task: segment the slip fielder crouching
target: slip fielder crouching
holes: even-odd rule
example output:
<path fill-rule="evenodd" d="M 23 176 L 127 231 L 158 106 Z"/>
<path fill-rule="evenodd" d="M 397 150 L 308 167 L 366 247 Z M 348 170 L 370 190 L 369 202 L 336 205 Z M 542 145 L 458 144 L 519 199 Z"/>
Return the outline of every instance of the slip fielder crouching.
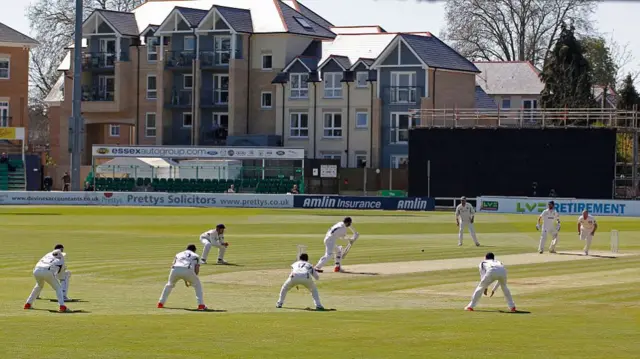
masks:
<path fill-rule="evenodd" d="M 188 287 L 191 286 L 195 289 L 196 298 L 198 306 L 198 310 L 206 310 L 207 308 L 204 303 L 202 286 L 198 276 L 200 268 L 200 259 L 196 252 L 196 246 L 192 244 L 187 246 L 186 250 L 176 254 L 171 269 L 167 284 L 165 286 L 157 305 L 158 308 L 163 308 L 170 294 L 176 283 L 180 280 L 184 280 Z"/>

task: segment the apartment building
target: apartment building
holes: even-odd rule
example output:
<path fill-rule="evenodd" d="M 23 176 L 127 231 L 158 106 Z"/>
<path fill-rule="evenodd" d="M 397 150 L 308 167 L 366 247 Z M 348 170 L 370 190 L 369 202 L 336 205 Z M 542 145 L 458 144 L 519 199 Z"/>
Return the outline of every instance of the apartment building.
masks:
<path fill-rule="evenodd" d="M 94 144 L 215 145 L 274 146 L 283 144 L 275 134 L 275 108 L 272 78 L 314 41 L 334 38 L 335 34 L 328 29 L 333 25 L 294 0 L 233 0 L 155 1 L 146 2 L 130 13 L 96 10 L 83 22 L 82 114 L 85 120 L 85 150 Z M 74 46 L 58 69 L 63 73 L 61 85 L 53 89 L 50 103 L 59 108 L 54 127 L 60 144 L 68 142 L 68 119 L 71 113 L 71 98 Z M 69 164 L 65 154 L 60 154 L 56 162 L 63 165 Z M 89 151 L 85 151 L 84 163 L 89 163 Z M 67 96 L 59 93 L 69 89 Z"/>
<path fill-rule="evenodd" d="M 284 139 L 285 146 L 306 148 L 309 157 L 340 159 L 343 166 L 356 167 L 366 163 L 369 167 L 397 168 L 408 161 L 408 140 L 409 130 L 420 123 L 419 116 L 414 114 L 416 110 L 440 108 L 475 108 L 477 92 L 475 78 L 479 70 L 470 62 L 430 33 L 389 33 L 378 26 L 332 28 L 337 37 L 311 46 L 289 63 L 273 82 L 278 85 L 276 92 L 277 131 Z"/>
<path fill-rule="evenodd" d="M 29 50 L 39 44 L 35 40 L 1 23 L 0 24 L 0 127 L 23 127 L 28 131 L 28 81 L 29 59 Z"/>

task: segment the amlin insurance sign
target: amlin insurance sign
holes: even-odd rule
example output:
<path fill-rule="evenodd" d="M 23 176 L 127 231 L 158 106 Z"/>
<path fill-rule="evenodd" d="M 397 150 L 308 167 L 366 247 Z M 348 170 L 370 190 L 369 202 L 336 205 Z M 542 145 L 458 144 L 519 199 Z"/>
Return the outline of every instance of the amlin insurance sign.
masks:
<path fill-rule="evenodd" d="M 501 197 L 479 197 L 477 201 L 477 211 L 482 212 L 507 213 L 516 214 L 539 214 L 546 208 L 549 201 L 553 200 L 555 203 L 555 208 L 560 214 L 579 215 L 585 210 L 589 211 L 592 215 L 617 216 L 640 216 L 640 201 L 603 200 L 556 198 Z"/>

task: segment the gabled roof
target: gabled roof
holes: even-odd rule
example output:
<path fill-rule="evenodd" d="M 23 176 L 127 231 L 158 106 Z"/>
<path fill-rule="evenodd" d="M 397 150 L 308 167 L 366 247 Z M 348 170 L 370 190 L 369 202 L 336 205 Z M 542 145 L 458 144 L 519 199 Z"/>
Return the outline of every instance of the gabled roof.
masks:
<path fill-rule="evenodd" d="M 184 7 L 176 7 L 175 9 L 181 14 L 189 26 L 193 28 L 197 27 L 200 23 L 202 19 L 206 16 L 209 11 L 202 9 L 196 9 Z"/>
<path fill-rule="evenodd" d="M 9 45 L 33 47 L 39 44 L 36 40 L 33 39 L 28 36 L 23 34 L 4 24 L 0 23 L 0 44 L 3 44 L 3 46 L 11 46 Z"/>
<path fill-rule="evenodd" d="M 60 103 L 64 101 L 64 84 L 65 76 L 63 72 L 56 82 L 52 87 L 50 91 L 43 101 L 50 106 L 56 106 L 60 105 Z"/>
<path fill-rule="evenodd" d="M 94 10 L 99 13 L 100 13 L 109 25 L 118 33 L 123 36 L 139 36 L 139 29 L 138 29 L 134 14 L 129 12 L 121 12 L 106 10 Z"/>
<path fill-rule="evenodd" d="M 613 108 L 617 107 L 618 95 L 613 88 L 607 87 L 606 96 L 606 100 L 609 106 Z M 602 98 L 604 94 L 604 87 L 600 85 L 592 85 L 592 93 L 596 102 L 600 105 L 602 102 Z"/>
<path fill-rule="evenodd" d="M 295 9 L 306 17 L 310 19 L 321 26 L 325 27 L 325 28 L 329 29 L 334 26 L 333 25 L 333 24 L 310 9 L 305 6 L 305 5 L 300 3 L 296 1 L 297 5 L 298 5 Z"/>
<path fill-rule="evenodd" d="M 365 67 L 365 68 L 369 69 L 371 65 L 375 62 L 375 59 L 369 58 L 360 58 L 351 66 L 350 70 L 353 70 L 358 67 L 359 64 L 363 64 Z"/>
<path fill-rule="evenodd" d="M 429 36 L 421 36 L 410 34 L 400 34 L 399 37 L 409 45 L 422 61 L 428 66 L 432 68 L 444 69 L 469 72 L 480 72 L 476 66 L 470 61 L 464 57 L 433 35 Z"/>
<path fill-rule="evenodd" d="M 488 95 L 539 95 L 545 86 L 539 77 L 539 71 L 531 63 L 524 61 L 504 62 L 496 61 L 494 62 L 474 62 L 475 66 L 482 72 L 476 76 L 476 82 Z"/>
<path fill-rule="evenodd" d="M 339 54 L 348 57 L 351 62 L 355 63 L 361 58 L 370 58 L 374 59 L 378 57 L 391 41 L 396 37 L 396 33 L 374 33 L 370 34 L 345 34 L 337 35 L 333 41 L 323 41 L 321 62 L 324 62 L 327 58 L 333 54 Z"/>
<path fill-rule="evenodd" d="M 219 13 L 229 24 L 236 32 L 245 33 L 253 33 L 253 23 L 250 10 L 249 10 L 220 6 L 215 6 L 215 7 Z"/>
<path fill-rule="evenodd" d="M 318 62 L 317 58 L 304 56 L 298 56 L 292 60 L 283 70 L 284 73 L 288 72 L 289 69 L 297 62 L 301 63 L 308 71 L 308 72 L 312 72 L 317 70 L 318 68 Z"/>
<path fill-rule="evenodd" d="M 338 64 L 338 65 L 343 71 L 347 71 L 351 66 L 351 63 L 348 57 L 339 55 L 331 55 L 317 67 L 320 69 L 327 65 L 330 61 L 333 61 Z"/>
<path fill-rule="evenodd" d="M 155 33 L 159 27 L 159 25 L 155 25 L 149 24 L 140 34 L 140 36 L 147 36 L 149 32 Z"/>
<path fill-rule="evenodd" d="M 284 3 L 280 1 L 275 0 L 280 12 L 283 21 L 288 32 L 303 35 L 326 38 L 335 38 L 336 35 L 328 29 L 318 24 Z M 309 27 L 304 26 L 305 22 Z"/>
<path fill-rule="evenodd" d="M 480 86 L 476 85 L 475 92 L 475 108 L 484 109 L 492 109 L 496 110 L 499 108 L 495 102 L 490 96 L 486 94 Z"/>

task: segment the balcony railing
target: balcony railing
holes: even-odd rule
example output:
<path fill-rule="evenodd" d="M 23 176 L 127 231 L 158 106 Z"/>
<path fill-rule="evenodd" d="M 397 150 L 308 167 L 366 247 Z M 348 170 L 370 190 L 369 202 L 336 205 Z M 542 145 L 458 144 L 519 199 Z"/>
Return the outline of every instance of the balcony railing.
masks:
<path fill-rule="evenodd" d="M 226 51 L 201 51 L 199 54 L 200 65 L 202 68 L 221 67 L 228 67 L 232 57 L 233 52 L 230 50 Z M 241 58 L 241 51 L 237 50 L 235 52 L 235 58 Z"/>
<path fill-rule="evenodd" d="M 229 89 L 222 90 L 206 89 L 202 89 L 201 94 L 200 103 L 201 107 L 224 107 L 228 106 L 229 96 Z"/>
<path fill-rule="evenodd" d="M 82 92 L 82 101 L 94 102 L 97 101 L 115 101 L 115 91 L 101 88 L 97 87 L 84 86 Z"/>
<path fill-rule="evenodd" d="M 384 101 L 388 104 L 400 105 L 407 104 L 418 104 L 420 101 L 423 92 L 421 87 L 405 87 L 400 86 L 396 87 L 388 87 L 384 89 Z"/>
<path fill-rule="evenodd" d="M 180 68 L 191 68 L 195 57 L 195 51 L 167 51 L 165 58 L 165 68 L 171 68 L 175 69 Z"/>
<path fill-rule="evenodd" d="M 82 66 L 83 70 L 110 69 L 115 67 L 116 62 L 121 61 L 129 61 L 128 54 L 129 53 L 123 52 L 120 53 L 119 60 L 116 52 L 91 52 L 89 53 L 83 53 L 82 62 Z"/>
<path fill-rule="evenodd" d="M 192 90 L 177 90 L 175 89 L 170 91 L 165 98 L 165 102 L 168 106 L 179 107 L 187 107 L 193 105 L 193 95 Z"/>
<path fill-rule="evenodd" d="M 411 115 L 414 119 L 418 119 L 423 127 L 527 127 L 531 128 L 552 127 L 610 127 L 622 130 L 640 130 L 640 112 L 634 111 L 622 111 L 614 109 L 589 108 L 585 109 L 506 109 L 496 110 L 474 109 L 436 109 L 412 110 Z"/>

